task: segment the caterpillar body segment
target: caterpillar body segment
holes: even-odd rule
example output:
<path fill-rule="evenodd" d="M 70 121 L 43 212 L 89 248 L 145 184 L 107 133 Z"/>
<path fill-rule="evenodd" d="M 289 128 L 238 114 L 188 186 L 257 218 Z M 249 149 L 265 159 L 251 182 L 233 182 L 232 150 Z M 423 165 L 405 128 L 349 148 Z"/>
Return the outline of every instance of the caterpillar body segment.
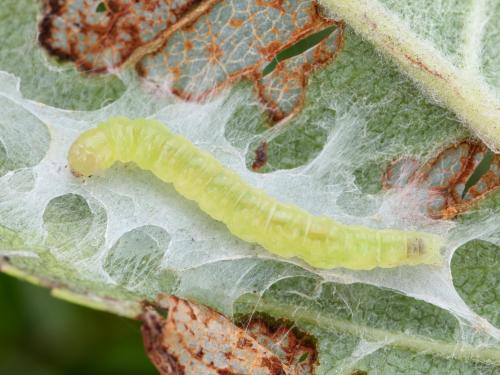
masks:
<path fill-rule="evenodd" d="M 71 169 L 75 175 L 91 175 L 108 168 L 116 161 L 134 162 L 142 169 L 149 170 L 163 181 L 173 184 L 176 190 L 186 198 L 196 201 L 201 209 L 213 218 L 224 223 L 233 234 L 245 241 L 257 243 L 269 251 L 283 257 L 299 257 L 314 267 L 328 269 L 339 267 L 360 270 L 366 270 L 378 267 L 395 267 L 403 265 L 436 264 L 441 262 L 441 237 L 427 233 L 384 229 L 380 230 L 366 227 L 345 225 L 326 217 L 313 215 L 293 205 L 281 203 L 263 191 L 252 187 L 246 183 L 234 172 L 225 167 L 209 153 L 196 147 L 184 137 L 174 134 L 158 121 L 141 119 L 133 120 L 117 116 L 81 134 L 71 147 L 68 156 Z"/>

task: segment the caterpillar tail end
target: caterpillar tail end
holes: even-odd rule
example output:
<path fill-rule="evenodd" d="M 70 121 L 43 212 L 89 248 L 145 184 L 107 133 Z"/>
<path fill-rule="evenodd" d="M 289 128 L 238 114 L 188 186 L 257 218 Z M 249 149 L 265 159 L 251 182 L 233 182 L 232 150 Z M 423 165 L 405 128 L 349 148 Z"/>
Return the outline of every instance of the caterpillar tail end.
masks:
<path fill-rule="evenodd" d="M 423 264 L 439 266 L 443 264 L 443 256 L 441 251 L 444 246 L 444 242 L 443 238 L 433 234 L 417 232 L 413 235 L 408 235 L 407 239 L 406 254 L 406 264 L 411 265 L 416 265 Z"/>
<path fill-rule="evenodd" d="M 90 176 L 109 167 L 113 161 L 113 153 L 106 136 L 99 128 L 94 128 L 82 133 L 71 146 L 68 155 L 69 166 L 73 174 L 78 177 L 86 176 Z"/>

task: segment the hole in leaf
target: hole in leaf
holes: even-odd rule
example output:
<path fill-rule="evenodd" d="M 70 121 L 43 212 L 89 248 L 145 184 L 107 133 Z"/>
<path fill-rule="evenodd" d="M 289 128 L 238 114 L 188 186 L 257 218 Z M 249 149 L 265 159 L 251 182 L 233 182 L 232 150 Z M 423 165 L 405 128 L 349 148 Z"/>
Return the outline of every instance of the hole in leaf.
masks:
<path fill-rule="evenodd" d="M 386 189 L 392 188 L 407 189 L 405 194 L 412 191 L 412 185 L 424 189 L 420 191 L 420 200 L 430 217 L 437 218 L 451 219 L 470 208 L 474 203 L 491 192 L 497 190 L 500 186 L 500 156 L 489 151 L 485 145 L 475 140 L 466 140 L 459 143 L 450 145 L 440 152 L 436 157 L 422 164 L 416 160 L 408 159 L 401 159 L 391 164 L 386 172 L 383 183 Z"/>
<path fill-rule="evenodd" d="M 480 180 L 482 176 L 486 174 L 490 168 L 493 157 L 493 153 L 491 150 L 487 150 L 484 155 L 483 159 L 481 161 L 477 166 L 472 174 L 466 182 L 461 198 L 463 199 L 467 193 L 468 190 L 473 186 Z"/>
<path fill-rule="evenodd" d="M 101 2 L 97 5 L 96 10 L 97 13 L 101 13 L 107 11 L 107 7 L 105 3 L 103 2 Z"/>
<path fill-rule="evenodd" d="M 302 354 L 298 360 L 298 363 L 304 362 L 308 357 L 309 353 L 306 352 Z"/>
<path fill-rule="evenodd" d="M 79 194 L 68 193 L 64 195 L 56 197 L 49 201 L 43 213 L 43 225 L 46 232 L 46 245 L 52 249 L 56 249 L 60 252 L 70 253 L 77 252 L 80 257 L 89 257 L 95 254 L 100 245 L 102 231 L 105 227 L 105 210 L 96 203 L 92 204 Z"/>
<path fill-rule="evenodd" d="M 0 176 L 1 176 L 8 171 L 6 169 L 5 172 L 2 168 L 7 162 L 7 152 L 5 146 L 4 146 L 2 141 L 0 139 Z"/>
<path fill-rule="evenodd" d="M 280 62 L 285 60 L 299 55 L 310 49 L 318 44 L 325 39 L 336 29 L 335 25 L 326 28 L 316 33 L 310 35 L 300 40 L 294 44 L 287 48 L 279 52 L 274 58 L 264 69 L 262 74 L 265 76 L 271 73 L 277 66 Z"/>
<path fill-rule="evenodd" d="M 152 283 L 157 280 L 157 276 L 160 269 L 161 260 L 170 241 L 170 236 L 163 228 L 152 225 L 146 225 L 127 232 L 121 236 L 108 252 L 104 260 L 103 267 L 112 279 L 120 285 L 123 285 L 130 289 L 138 288 L 145 283 Z"/>
<path fill-rule="evenodd" d="M 353 375 L 368 375 L 368 372 L 366 371 L 361 370 L 357 369 L 355 370 L 350 374 Z"/>
<path fill-rule="evenodd" d="M 170 0 L 87 0 L 83 1 L 57 0 L 44 0 L 47 4 L 39 24 L 38 42 L 52 56 L 58 57 L 63 61 L 73 61 L 79 71 L 96 74 L 101 73 L 106 74 L 122 68 L 133 59 L 139 76 L 146 82 L 147 91 L 157 96 L 174 95 L 188 101 L 206 101 L 219 91 L 244 79 L 252 81 L 257 95 L 274 123 L 300 112 L 303 105 L 309 76 L 313 71 L 330 63 L 338 54 L 343 46 L 344 23 L 323 16 L 315 0 L 279 2 L 279 10 L 270 1 L 250 1 L 251 6 L 238 9 L 239 1 L 197 0 L 174 1 Z M 265 79 L 261 79 L 263 69 L 273 58 L 281 59 L 298 54 L 310 49 Z M 241 59 L 236 51 L 242 51 L 251 58 Z M 276 52 L 295 44 L 275 58 Z M 221 22 L 220 15 L 229 16 L 227 22 Z M 182 43 L 172 42 L 172 38 L 185 41 Z M 98 23 L 93 22 L 94 15 L 99 19 Z M 73 25 L 70 29 L 63 25 Z M 196 44 L 192 39 L 195 34 Z"/>

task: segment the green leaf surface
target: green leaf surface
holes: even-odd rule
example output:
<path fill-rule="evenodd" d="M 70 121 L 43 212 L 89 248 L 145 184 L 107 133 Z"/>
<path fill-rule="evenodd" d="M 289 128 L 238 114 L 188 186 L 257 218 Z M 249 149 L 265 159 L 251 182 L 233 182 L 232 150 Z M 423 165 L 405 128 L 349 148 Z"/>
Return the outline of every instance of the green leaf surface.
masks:
<path fill-rule="evenodd" d="M 0 70 L 11 73 L 21 78 L 21 91 L 26 98 L 62 108 L 74 110 L 95 110 L 115 100 L 122 95 L 125 90 L 125 84 L 115 77 L 83 77 L 70 65 L 55 66 L 37 45 L 37 16 L 40 6 L 36 1 L 23 1 L 7 1 L 3 3 L 0 12 L 0 36 L 2 43 L 0 50 Z"/>
<path fill-rule="evenodd" d="M 348 16 L 343 50 L 333 61 L 310 77 L 303 109 L 293 117 L 270 128 L 267 113 L 246 80 L 202 103 L 188 102 L 170 96 L 159 98 L 146 91 L 130 68 L 115 76 L 80 75 L 73 66 L 49 60 L 36 41 L 38 4 L 27 0 L 5 0 L 0 10 L 0 33 L 4 41 L 0 48 L 0 270 L 52 289 L 56 297 L 133 318 L 140 313 L 142 300 L 152 301 L 159 292 L 172 293 L 210 306 L 233 318 L 258 312 L 290 320 L 318 339 L 320 374 L 350 374 L 357 370 L 375 374 L 497 374 L 500 366 L 500 266 L 500 193 L 492 193 L 455 221 L 432 220 L 420 211 L 424 198 L 410 189 L 384 191 L 382 183 L 387 166 L 402 157 L 426 160 L 450 144 L 471 136 L 457 114 L 436 104 L 429 96 L 429 82 L 386 57 L 384 48 L 370 43 Z M 133 165 L 118 164 L 105 173 L 85 180 L 74 177 L 67 168 L 67 150 L 79 133 L 112 115 L 155 118 L 210 152 L 228 167 L 234 169 L 248 182 L 281 199 L 350 224 L 430 230 L 446 237 L 443 267 L 404 267 L 391 270 L 353 271 L 341 269 L 322 271 L 313 269 L 295 259 L 285 261 L 232 236 L 223 225 L 203 214 L 193 202 L 183 199 L 173 188 Z M 484 2 L 492 14 L 483 26 L 480 40 L 483 53 L 473 58 L 464 55 L 464 33 L 470 23 L 471 2 L 442 0 L 422 6 L 421 2 L 385 2 L 385 10 L 409 28 L 420 40 L 435 47 L 453 66 L 477 66 L 477 73 L 495 93 L 499 82 L 498 33 L 491 23 L 498 23 L 500 8 L 494 1 Z M 264 140 L 268 145 L 268 163 L 257 173 L 250 170 L 256 147 Z"/>
<path fill-rule="evenodd" d="M 500 100 L 498 94 L 498 45 L 500 38 L 498 31 L 498 14 L 500 6 L 497 0 L 472 1 L 462 0 L 424 1 L 413 0 L 408 2 L 403 2 L 388 0 L 349 0 L 345 1 L 321 0 L 323 4 L 337 16 L 343 18 L 360 34 L 375 44 L 383 53 L 389 57 L 407 74 L 416 81 L 431 98 L 452 110 L 460 118 L 479 136 L 495 150 L 500 151 Z"/>

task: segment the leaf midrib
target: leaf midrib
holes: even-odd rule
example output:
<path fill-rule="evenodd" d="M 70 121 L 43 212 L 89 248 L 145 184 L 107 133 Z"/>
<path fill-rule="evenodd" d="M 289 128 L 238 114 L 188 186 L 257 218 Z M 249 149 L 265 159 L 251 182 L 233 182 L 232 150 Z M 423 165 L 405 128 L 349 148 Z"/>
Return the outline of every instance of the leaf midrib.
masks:
<path fill-rule="evenodd" d="M 417 86 L 434 101 L 446 107 L 457 115 L 458 119 L 462 121 L 494 151 L 500 154 L 500 99 L 496 95 L 494 89 L 488 86 L 477 72 L 471 72 L 469 68 L 463 69 L 456 66 L 428 40 L 423 39 L 409 28 L 405 22 L 389 10 L 379 0 L 319 0 L 323 5 L 334 13 L 337 17 L 341 18 L 358 33 L 396 63 L 401 70 L 417 82 Z"/>
<path fill-rule="evenodd" d="M 253 295 L 247 294 L 238 302 L 239 307 L 245 308 L 249 311 L 256 311 L 267 314 L 273 317 L 312 325 L 324 330 L 348 334 L 355 337 L 361 337 L 366 340 L 376 342 L 383 342 L 386 346 L 419 354 L 428 354 L 450 359 L 500 365 L 500 348 L 494 347 L 477 347 L 467 344 L 436 339 L 420 335 L 410 335 L 402 333 L 395 333 L 387 329 L 376 328 L 342 319 L 338 319 L 330 314 L 320 310 L 302 309 L 286 304 Z M 17 278 L 50 289 L 52 296 L 71 303 L 133 319 L 137 319 L 140 314 L 142 307 L 141 301 L 129 301 L 94 293 L 84 293 L 80 291 L 75 291 L 70 287 L 58 284 L 54 285 L 51 281 L 32 275 L 9 263 L 0 259 L 0 271 Z"/>

